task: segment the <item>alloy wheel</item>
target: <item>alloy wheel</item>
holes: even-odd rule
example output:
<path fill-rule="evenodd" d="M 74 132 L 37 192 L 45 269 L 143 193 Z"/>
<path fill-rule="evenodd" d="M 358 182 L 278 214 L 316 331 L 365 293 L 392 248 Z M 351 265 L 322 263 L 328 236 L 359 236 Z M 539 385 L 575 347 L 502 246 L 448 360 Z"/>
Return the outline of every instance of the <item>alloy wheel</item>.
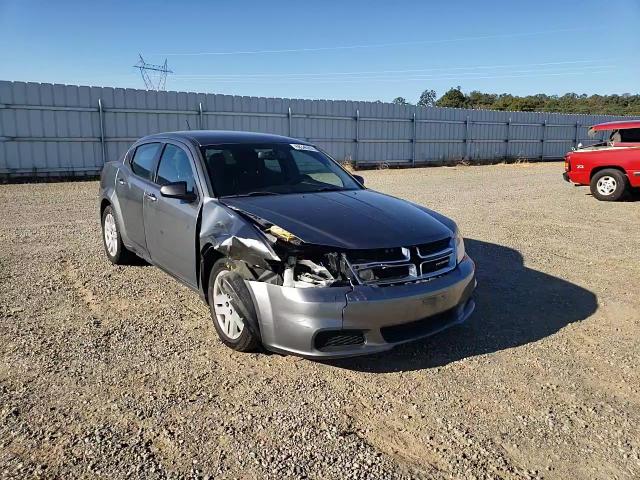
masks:
<path fill-rule="evenodd" d="M 214 308 L 216 320 L 220 328 L 229 339 L 234 340 L 239 338 L 244 328 L 244 323 L 242 318 L 231 302 L 231 298 L 224 290 L 222 284 L 222 280 L 224 276 L 230 273 L 228 270 L 221 270 L 216 277 L 214 282 L 213 291 Z"/>
<path fill-rule="evenodd" d="M 117 230 L 116 226 L 115 219 L 112 213 L 106 213 L 104 221 L 104 235 L 105 245 L 108 252 L 110 256 L 114 257 L 117 252 Z"/>

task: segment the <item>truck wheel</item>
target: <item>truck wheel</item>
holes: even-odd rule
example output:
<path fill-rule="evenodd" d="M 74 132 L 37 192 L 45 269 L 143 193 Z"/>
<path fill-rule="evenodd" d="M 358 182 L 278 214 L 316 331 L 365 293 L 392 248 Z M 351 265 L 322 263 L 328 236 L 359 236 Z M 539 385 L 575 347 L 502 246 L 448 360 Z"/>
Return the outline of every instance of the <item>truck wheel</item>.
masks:
<path fill-rule="evenodd" d="M 256 311 L 248 288 L 241 276 L 232 271 L 227 260 L 223 258 L 217 261 L 213 266 L 210 273 L 208 288 L 208 297 L 211 314 L 214 326 L 221 341 L 230 348 L 243 352 L 248 352 L 256 350 L 260 343 Z"/>
<path fill-rule="evenodd" d="M 102 216 L 102 231 L 103 243 L 106 255 L 113 264 L 120 265 L 130 264 L 135 258 L 135 254 L 126 248 L 122 241 L 116 217 L 112 207 L 109 205 L 104 210 Z"/>
<path fill-rule="evenodd" d="M 628 189 L 628 184 L 626 175 L 618 170 L 614 169 L 606 169 L 598 172 L 592 177 L 590 184 L 590 189 L 593 196 L 602 201 L 616 201 L 622 198 Z"/>

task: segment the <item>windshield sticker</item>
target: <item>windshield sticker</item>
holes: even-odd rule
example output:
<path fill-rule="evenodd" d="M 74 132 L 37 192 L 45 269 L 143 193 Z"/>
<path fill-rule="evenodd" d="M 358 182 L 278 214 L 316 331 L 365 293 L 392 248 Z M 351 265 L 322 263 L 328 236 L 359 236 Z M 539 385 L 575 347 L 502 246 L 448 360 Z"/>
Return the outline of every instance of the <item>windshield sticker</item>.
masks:
<path fill-rule="evenodd" d="M 318 152 L 318 150 L 314 147 L 309 145 L 297 144 L 290 144 L 294 149 L 299 150 L 309 151 Z"/>

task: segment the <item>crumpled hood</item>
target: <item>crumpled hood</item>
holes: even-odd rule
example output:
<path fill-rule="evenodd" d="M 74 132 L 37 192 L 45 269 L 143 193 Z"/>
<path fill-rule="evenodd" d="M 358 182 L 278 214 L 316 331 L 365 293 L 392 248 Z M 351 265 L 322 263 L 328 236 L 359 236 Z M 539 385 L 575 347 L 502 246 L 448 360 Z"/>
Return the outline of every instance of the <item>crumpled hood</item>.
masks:
<path fill-rule="evenodd" d="M 453 235 L 452 230 L 441 221 L 444 217 L 403 200 L 370 190 L 341 191 L 265 196 L 220 198 L 219 201 L 230 208 L 255 216 L 279 226 L 292 233 L 306 243 L 336 247 L 342 249 L 367 249 L 417 245 L 442 239 Z"/>

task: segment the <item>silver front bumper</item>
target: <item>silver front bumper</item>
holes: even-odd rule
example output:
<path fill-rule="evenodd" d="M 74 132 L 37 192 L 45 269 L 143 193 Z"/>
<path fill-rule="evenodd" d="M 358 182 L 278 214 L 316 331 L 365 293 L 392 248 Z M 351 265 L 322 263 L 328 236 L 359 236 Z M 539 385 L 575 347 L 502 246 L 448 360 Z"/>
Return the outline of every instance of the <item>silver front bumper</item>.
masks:
<path fill-rule="evenodd" d="M 476 284 L 474 261 L 466 257 L 455 269 L 445 275 L 426 282 L 387 287 L 359 285 L 354 287 L 304 288 L 285 287 L 261 282 L 248 281 L 258 315 L 263 343 L 266 348 L 274 351 L 316 358 L 336 358 L 375 353 L 391 349 L 396 345 L 432 335 L 452 325 L 463 322 L 472 312 L 475 305 L 471 296 Z M 320 331 L 360 331 L 365 343 L 357 345 L 334 346 L 327 349 L 317 349 L 315 339 Z"/>

